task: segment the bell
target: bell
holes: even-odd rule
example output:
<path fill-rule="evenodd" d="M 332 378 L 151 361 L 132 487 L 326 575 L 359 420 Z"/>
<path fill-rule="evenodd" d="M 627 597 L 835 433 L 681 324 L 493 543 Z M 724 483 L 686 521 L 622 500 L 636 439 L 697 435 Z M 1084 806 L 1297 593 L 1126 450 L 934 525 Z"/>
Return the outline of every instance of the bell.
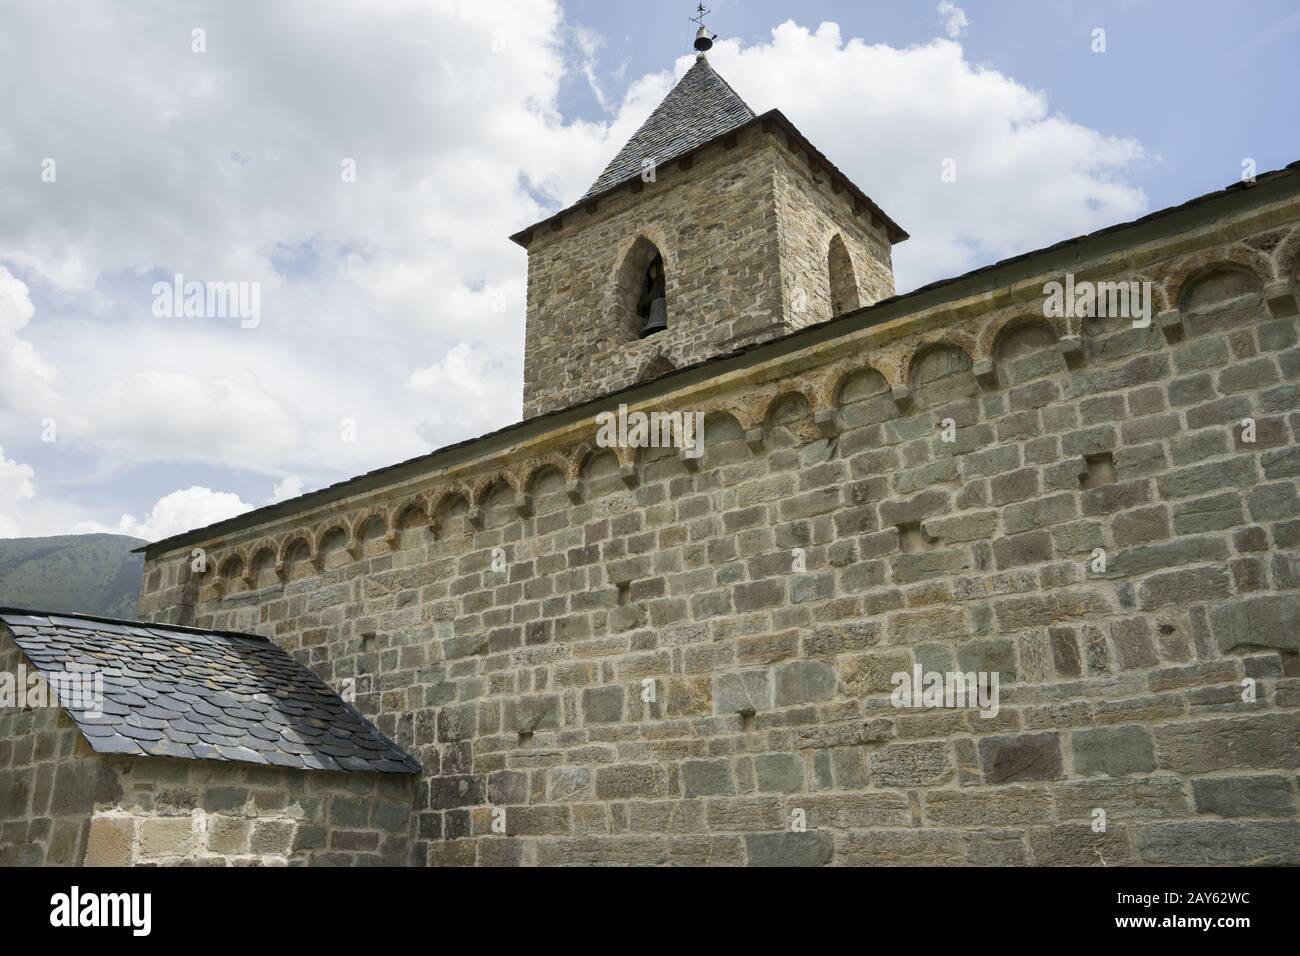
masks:
<path fill-rule="evenodd" d="M 665 330 L 667 326 L 666 299 L 661 296 L 651 301 L 648 313 L 638 337 L 643 339 L 649 336 Z"/>
<path fill-rule="evenodd" d="M 708 51 L 713 45 L 713 37 L 705 26 L 700 26 L 697 32 L 694 42 L 694 49 L 702 53 Z"/>

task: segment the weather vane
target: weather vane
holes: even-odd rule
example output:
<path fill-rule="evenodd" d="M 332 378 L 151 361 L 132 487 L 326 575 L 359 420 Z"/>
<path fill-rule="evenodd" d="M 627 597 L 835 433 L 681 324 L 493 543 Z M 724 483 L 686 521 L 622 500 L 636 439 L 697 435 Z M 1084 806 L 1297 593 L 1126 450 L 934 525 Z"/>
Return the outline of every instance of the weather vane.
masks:
<path fill-rule="evenodd" d="M 688 19 L 698 25 L 693 47 L 702 55 L 713 46 L 713 41 L 717 38 L 716 34 L 712 34 L 704 24 L 702 19 L 712 11 L 706 9 L 703 3 L 699 3 L 697 9 L 697 16 Z"/>

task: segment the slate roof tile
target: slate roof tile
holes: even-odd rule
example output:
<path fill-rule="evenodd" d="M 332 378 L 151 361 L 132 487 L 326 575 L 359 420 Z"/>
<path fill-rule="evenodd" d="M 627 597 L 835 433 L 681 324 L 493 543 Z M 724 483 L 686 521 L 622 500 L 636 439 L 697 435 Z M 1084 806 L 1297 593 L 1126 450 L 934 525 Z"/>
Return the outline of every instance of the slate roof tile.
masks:
<path fill-rule="evenodd" d="M 264 637 L 0 608 L 0 629 L 7 632 L 35 668 L 48 678 L 57 673 L 80 672 L 102 675 L 103 701 L 70 701 L 64 707 L 95 752 L 241 762 L 314 770 L 417 774 L 421 764 L 384 735 L 310 671 Z"/>
<path fill-rule="evenodd" d="M 89 738 L 92 747 L 97 753 L 112 754 L 124 754 L 139 755 L 145 753 L 135 741 L 115 734 L 103 737 Z"/>
<path fill-rule="evenodd" d="M 663 164 L 754 119 L 756 114 L 713 69 L 705 57 L 700 56 L 601 174 L 582 198 L 587 198 L 641 175 L 643 159 Z"/>

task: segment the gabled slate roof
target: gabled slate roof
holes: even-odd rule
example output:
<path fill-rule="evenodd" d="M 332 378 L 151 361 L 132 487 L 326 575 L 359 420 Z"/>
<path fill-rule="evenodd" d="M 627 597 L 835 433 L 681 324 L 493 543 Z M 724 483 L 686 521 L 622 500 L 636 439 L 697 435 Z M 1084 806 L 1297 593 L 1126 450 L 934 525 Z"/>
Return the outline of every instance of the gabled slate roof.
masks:
<path fill-rule="evenodd" d="M 161 756 L 265 764 L 299 769 L 388 773 L 418 773 L 421 764 L 385 736 L 319 678 L 267 639 L 255 635 L 0 608 L 0 624 L 43 677 L 72 672 L 102 673 L 103 703 L 77 700 L 64 707 L 92 748 L 99 753 Z"/>
<path fill-rule="evenodd" d="M 586 199 L 641 174 L 644 158 L 663 164 L 694 148 L 729 132 L 754 119 L 756 114 L 713 69 L 702 54 L 605 169 L 582 198 Z"/>

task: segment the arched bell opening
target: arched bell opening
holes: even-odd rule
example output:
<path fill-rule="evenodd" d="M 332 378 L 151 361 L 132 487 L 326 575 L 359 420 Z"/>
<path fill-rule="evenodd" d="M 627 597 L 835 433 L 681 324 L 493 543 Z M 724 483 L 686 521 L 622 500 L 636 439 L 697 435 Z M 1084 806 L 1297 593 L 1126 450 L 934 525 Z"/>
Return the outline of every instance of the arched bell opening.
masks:
<path fill-rule="evenodd" d="M 638 337 L 643 339 L 667 330 L 666 288 L 664 264 L 661 255 L 657 253 L 647 267 L 643 277 L 636 312 L 639 323 Z"/>
<path fill-rule="evenodd" d="M 831 313 L 832 317 L 857 309 L 861 304 L 852 260 L 841 236 L 837 234 L 831 239 L 828 249 L 827 260 L 831 301 Z"/>
<path fill-rule="evenodd" d="M 668 325 L 666 260 L 655 243 L 643 236 L 638 236 L 623 256 L 616 273 L 614 298 L 612 302 L 613 324 L 617 336 L 623 341 L 645 338 L 665 330 Z"/>

